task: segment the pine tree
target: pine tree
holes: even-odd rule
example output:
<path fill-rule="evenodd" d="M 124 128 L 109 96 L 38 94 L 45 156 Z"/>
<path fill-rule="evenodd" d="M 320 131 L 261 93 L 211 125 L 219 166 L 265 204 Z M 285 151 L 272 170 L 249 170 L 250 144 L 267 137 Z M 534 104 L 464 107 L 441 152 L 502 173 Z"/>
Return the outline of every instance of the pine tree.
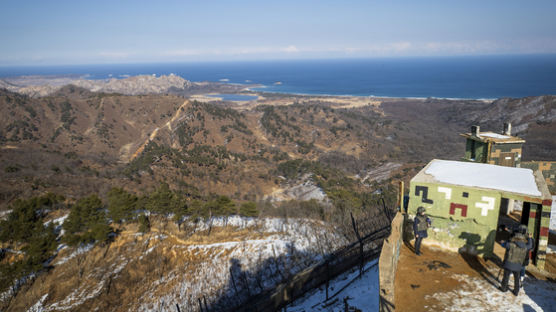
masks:
<path fill-rule="evenodd" d="M 219 196 L 214 202 L 213 206 L 215 209 L 213 212 L 214 215 L 228 216 L 233 214 L 236 213 L 236 206 L 235 204 L 229 197 L 225 196 Z"/>
<path fill-rule="evenodd" d="M 81 243 L 104 242 L 108 240 L 112 229 L 108 224 L 104 207 L 100 198 L 96 195 L 90 195 L 90 196 L 82 198 L 73 206 L 71 208 L 70 213 L 63 226 L 66 231 L 65 240 L 68 244 L 73 245 Z"/>
<path fill-rule="evenodd" d="M 132 218 L 133 212 L 136 208 L 136 205 L 138 200 L 137 196 L 129 193 L 122 188 L 112 188 L 108 193 L 108 215 L 112 220 L 113 222 L 120 223 L 124 220 L 129 220 Z"/>
<path fill-rule="evenodd" d="M 240 215 L 248 217 L 254 217 L 258 215 L 258 211 L 256 203 L 252 202 L 246 202 L 241 205 L 239 211 Z"/>

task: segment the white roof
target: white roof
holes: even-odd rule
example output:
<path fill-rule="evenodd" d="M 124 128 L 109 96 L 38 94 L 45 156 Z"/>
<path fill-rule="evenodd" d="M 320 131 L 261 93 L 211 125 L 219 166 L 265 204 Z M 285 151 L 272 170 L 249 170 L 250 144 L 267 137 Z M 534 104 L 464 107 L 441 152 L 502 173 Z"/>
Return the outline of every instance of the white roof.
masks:
<path fill-rule="evenodd" d="M 433 176 L 436 181 L 443 183 L 465 186 L 499 190 L 504 191 L 535 196 L 543 196 L 537 185 L 535 180 L 535 176 L 532 169 L 508 167 L 479 163 L 441 160 L 434 160 L 430 162 L 425 171 L 426 174 Z"/>
<path fill-rule="evenodd" d="M 509 139 L 512 137 L 510 136 L 504 135 L 492 132 L 481 132 L 478 134 L 482 137 L 486 137 L 500 139 Z"/>

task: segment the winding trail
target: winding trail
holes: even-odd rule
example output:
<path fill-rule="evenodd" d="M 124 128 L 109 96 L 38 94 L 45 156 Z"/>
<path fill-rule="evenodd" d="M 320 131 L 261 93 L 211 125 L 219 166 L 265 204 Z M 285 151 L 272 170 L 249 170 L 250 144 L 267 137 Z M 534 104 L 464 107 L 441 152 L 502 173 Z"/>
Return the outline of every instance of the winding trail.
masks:
<path fill-rule="evenodd" d="M 155 139 L 161 127 L 156 127 L 149 136 L 140 146 L 130 158 L 129 161 L 131 161 L 141 154 L 147 144 L 151 141 Z M 189 100 L 185 100 L 183 104 L 178 108 L 172 117 L 162 128 L 166 127 L 169 131 L 173 131 L 172 128 L 172 123 L 176 121 L 177 119 L 179 122 L 181 115 L 182 111 L 185 111 L 186 106 L 189 104 Z"/>

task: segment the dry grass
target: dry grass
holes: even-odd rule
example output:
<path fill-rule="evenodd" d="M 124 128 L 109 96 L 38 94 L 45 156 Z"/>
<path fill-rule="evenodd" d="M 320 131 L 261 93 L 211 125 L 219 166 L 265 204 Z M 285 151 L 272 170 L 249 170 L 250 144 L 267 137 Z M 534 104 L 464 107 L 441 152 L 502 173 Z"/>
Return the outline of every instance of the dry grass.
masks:
<path fill-rule="evenodd" d="M 192 232 L 190 228 L 179 231 L 175 223 L 158 216 L 151 215 L 151 232 L 142 235 L 137 233 L 137 224 L 127 224 L 118 228 L 119 234 L 111 244 L 96 246 L 87 252 L 74 257 L 59 265 L 60 260 L 71 255 L 76 249 L 64 248 L 53 262 L 54 268 L 46 273 L 39 275 L 36 281 L 23 288 L 14 299 L 6 311 L 18 311 L 25 310 L 39 301 L 44 295 L 48 294 L 42 305 L 53 307 L 58 304 L 58 309 L 68 309 L 72 311 L 90 311 L 96 309 L 104 311 L 125 311 L 138 310 L 141 303 L 149 302 L 173 293 L 182 286 L 185 279 L 192 285 L 201 286 L 195 291 L 201 291 L 209 298 L 216 298 L 220 296 L 221 289 L 228 286 L 229 280 L 207 282 L 207 276 L 214 270 L 226 274 L 232 258 L 250 246 L 245 244 L 230 245 L 226 248 L 210 248 L 211 244 L 261 240 L 280 233 L 263 232 L 260 228 L 213 227 L 209 234 L 207 230 Z M 183 297 L 181 304 L 193 298 Z"/>

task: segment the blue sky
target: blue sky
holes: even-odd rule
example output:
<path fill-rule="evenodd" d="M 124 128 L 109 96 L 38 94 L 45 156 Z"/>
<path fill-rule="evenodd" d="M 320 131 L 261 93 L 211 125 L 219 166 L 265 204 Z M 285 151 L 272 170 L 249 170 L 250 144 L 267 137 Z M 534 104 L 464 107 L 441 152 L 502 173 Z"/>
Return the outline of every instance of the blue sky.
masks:
<path fill-rule="evenodd" d="M 35 65 L 156 62 L 329 58 L 432 56 L 504 54 L 556 53 L 556 0 L 458 1 L 454 0 L 432 1 L 240 1 L 116 1 L 2 1 L 0 24 L 0 65 Z"/>

